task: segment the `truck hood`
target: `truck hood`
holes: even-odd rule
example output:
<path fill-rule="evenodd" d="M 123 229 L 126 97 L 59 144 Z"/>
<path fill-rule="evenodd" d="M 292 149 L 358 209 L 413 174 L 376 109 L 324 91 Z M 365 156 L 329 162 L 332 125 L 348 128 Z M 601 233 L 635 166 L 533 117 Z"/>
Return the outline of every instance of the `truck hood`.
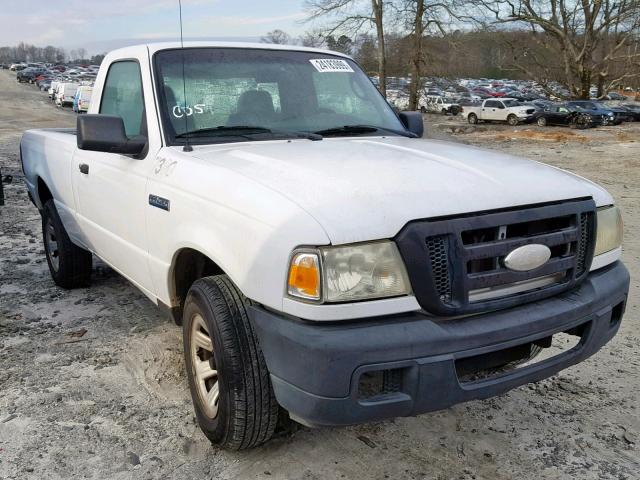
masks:
<path fill-rule="evenodd" d="M 193 155 L 218 167 L 230 169 L 285 196 L 315 218 L 324 229 L 333 245 L 393 237 L 407 222 L 414 220 L 592 196 L 598 206 L 613 203 L 609 194 L 598 186 L 580 177 L 544 164 L 495 152 L 448 142 L 397 137 L 357 137 L 353 138 L 330 138 L 319 141 L 300 140 L 241 143 L 195 147 Z"/>

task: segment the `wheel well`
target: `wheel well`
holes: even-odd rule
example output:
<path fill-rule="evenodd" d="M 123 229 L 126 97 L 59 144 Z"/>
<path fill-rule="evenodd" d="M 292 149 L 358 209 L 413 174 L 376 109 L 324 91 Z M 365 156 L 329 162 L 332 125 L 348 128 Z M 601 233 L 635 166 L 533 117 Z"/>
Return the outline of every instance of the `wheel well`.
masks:
<path fill-rule="evenodd" d="M 53 195 L 44 181 L 41 177 L 38 177 L 37 182 L 37 188 L 38 198 L 40 202 L 41 206 L 43 206 L 49 200 L 53 198 Z"/>
<path fill-rule="evenodd" d="M 223 274 L 224 272 L 218 265 L 205 255 L 198 251 L 190 248 L 184 248 L 176 254 L 171 276 L 173 286 L 173 297 L 176 303 L 173 309 L 173 316 L 176 323 L 180 324 L 184 302 L 191 286 L 195 281 L 201 278 L 214 275 Z"/>

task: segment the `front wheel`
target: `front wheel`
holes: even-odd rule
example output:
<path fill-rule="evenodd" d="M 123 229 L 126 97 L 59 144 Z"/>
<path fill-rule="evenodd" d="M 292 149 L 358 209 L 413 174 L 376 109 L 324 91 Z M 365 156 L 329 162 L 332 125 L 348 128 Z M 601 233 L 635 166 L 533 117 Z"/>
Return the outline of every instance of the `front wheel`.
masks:
<path fill-rule="evenodd" d="M 537 120 L 537 125 L 541 127 L 545 127 L 547 124 L 546 118 L 542 117 L 539 117 Z"/>
<path fill-rule="evenodd" d="M 510 115 L 509 115 L 507 119 L 507 123 L 511 126 L 517 126 L 519 122 L 517 116 L 512 114 Z"/>
<path fill-rule="evenodd" d="M 225 274 L 201 279 L 193 284 L 186 298 L 183 314 L 183 333 L 185 360 L 190 390 L 197 418 L 201 429 L 211 442 L 227 449 L 240 450 L 260 445 L 270 439 L 276 428 L 279 408 L 274 394 L 265 360 L 248 317 L 248 308 L 251 304 Z"/>
<path fill-rule="evenodd" d="M 477 124 L 478 122 L 478 118 L 476 114 L 472 113 L 468 115 L 468 123 L 473 124 Z"/>
<path fill-rule="evenodd" d="M 51 276 L 56 284 L 63 288 L 68 289 L 89 286 L 92 267 L 92 253 L 74 244 L 70 239 L 57 212 L 54 201 L 50 199 L 44 205 L 42 212 L 42 224 L 44 247 Z"/>

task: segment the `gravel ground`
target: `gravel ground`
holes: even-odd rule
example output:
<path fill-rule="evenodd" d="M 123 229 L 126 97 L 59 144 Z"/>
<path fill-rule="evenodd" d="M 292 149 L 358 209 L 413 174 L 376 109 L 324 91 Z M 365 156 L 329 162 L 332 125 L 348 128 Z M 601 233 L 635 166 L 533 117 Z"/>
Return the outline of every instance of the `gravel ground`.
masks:
<path fill-rule="evenodd" d="M 0 479 L 146 478 L 427 479 L 640 479 L 639 351 L 640 199 L 640 124 L 581 132 L 533 127 L 482 126 L 465 133 L 461 119 L 426 116 L 430 135 L 518 154 L 574 171 L 608 187 L 622 207 L 626 222 L 624 259 L 632 272 L 632 288 L 626 316 L 619 335 L 596 356 L 545 381 L 519 388 L 498 398 L 465 404 L 437 413 L 347 428 L 310 430 L 303 428 L 294 434 L 277 438 L 262 448 L 240 453 L 223 452 L 210 445 L 195 424 L 183 366 L 180 330 L 168 322 L 146 298 L 106 266 L 98 263 L 91 288 L 65 292 L 52 284 L 44 258 L 38 211 L 28 202 L 17 157 L 19 137 L 26 128 L 74 125 L 74 115 L 55 108 L 31 86 L 17 84 L 11 72 L 0 70 L 0 167 L 4 175 L 13 174 L 14 182 L 6 187 L 7 206 L 0 207 L 0 452 Z M 545 131 L 562 134 L 554 139 L 542 136 Z"/>

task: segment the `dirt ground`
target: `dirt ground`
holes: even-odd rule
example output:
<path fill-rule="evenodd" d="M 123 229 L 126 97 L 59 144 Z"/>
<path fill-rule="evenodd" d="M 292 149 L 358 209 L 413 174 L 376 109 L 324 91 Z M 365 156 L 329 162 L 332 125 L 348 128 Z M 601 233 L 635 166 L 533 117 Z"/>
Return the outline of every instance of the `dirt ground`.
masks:
<path fill-rule="evenodd" d="M 428 134 L 524 156 L 570 170 L 606 186 L 621 204 L 626 222 L 624 258 L 633 275 L 627 314 L 617 337 L 596 356 L 543 382 L 519 388 L 498 398 L 465 404 L 437 413 L 347 428 L 310 430 L 304 428 L 292 435 L 277 438 L 263 447 L 243 453 L 225 452 L 211 446 L 195 424 L 184 371 L 180 330 L 168 322 L 145 297 L 107 267 L 97 264 L 92 287 L 73 291 L 60 290 L 51 281 L 44 256 L 38 212 L 27 199 L 17 155 L 20 135 L 27 128 L 74 125 L 74 115 L 54 108 L 35 87 L 17 84 L 11 71 L 0 71 L 0 166 L 3 175 L 13 174 L 13 183 L 6 186 L 6 206 L 0 208 L 0 478 L 23 479 L 129 478 L 302 479 L 581 479 L 640 479 L 640 310 L 640 124 L 578 132 L 557 128 L 482 126 L 469 133 L 451 133 L 465 128 L 463 120 L 427 115 Z"/>

